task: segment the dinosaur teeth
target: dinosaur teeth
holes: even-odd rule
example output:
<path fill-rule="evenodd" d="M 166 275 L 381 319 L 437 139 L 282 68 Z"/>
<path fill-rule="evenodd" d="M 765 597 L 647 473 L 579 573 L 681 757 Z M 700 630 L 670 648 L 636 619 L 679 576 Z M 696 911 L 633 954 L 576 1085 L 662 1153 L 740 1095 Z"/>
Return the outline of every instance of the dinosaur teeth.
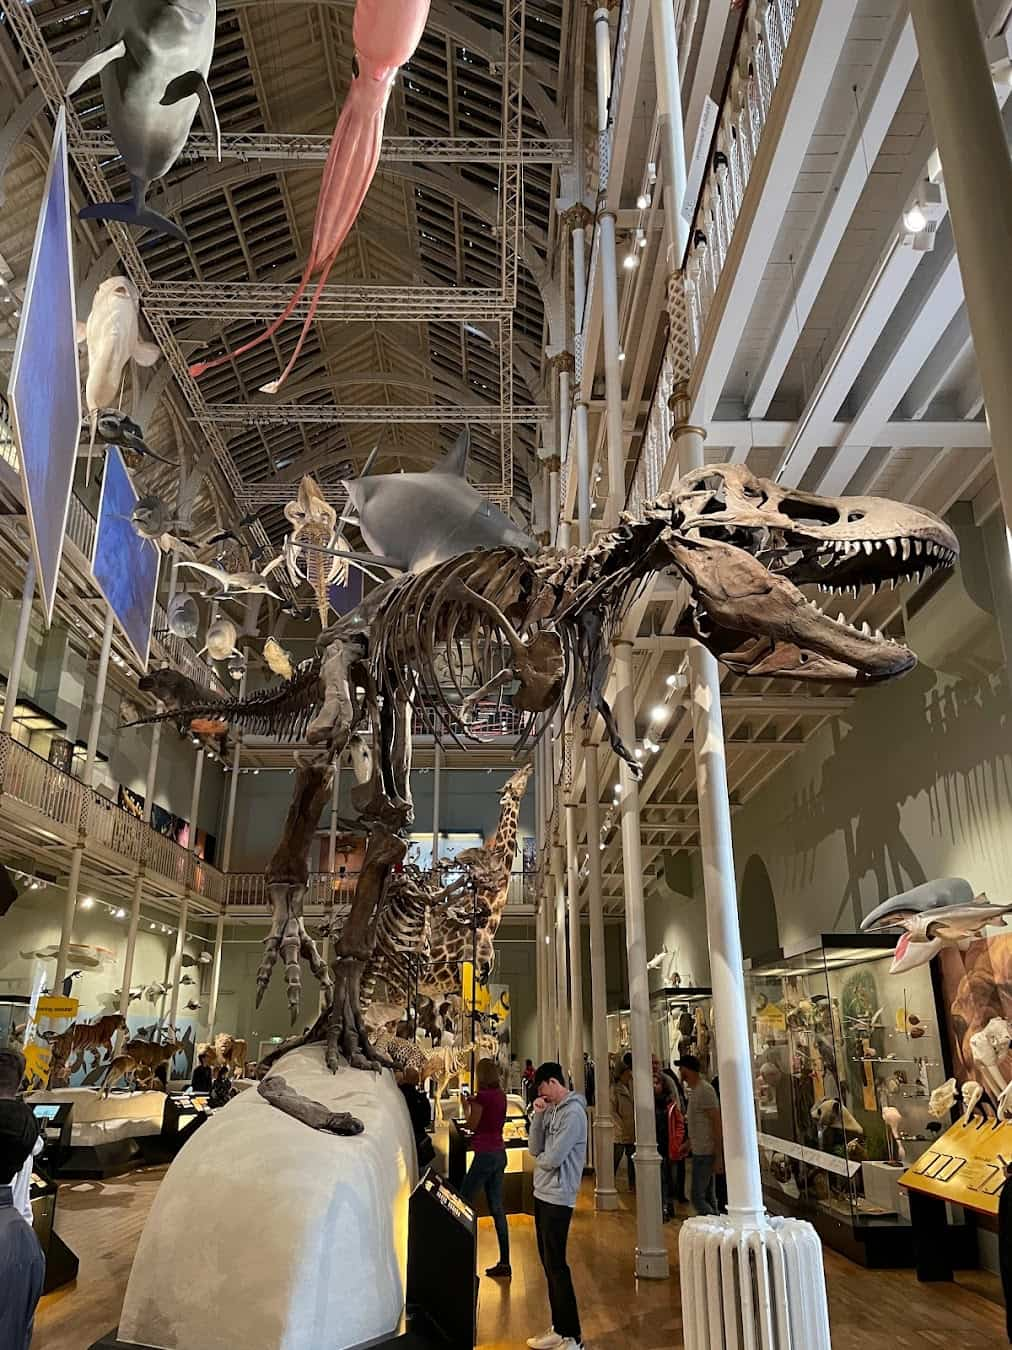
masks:
<path fill-rule="evenodd" d="M 866 540 L 863 543 L 863 547 L 867 555 L 871 556 L 874 550 L 873 542 Z"/>
<path fill-rule="evenodd" d="M 846 622 L 845 616 L 842 611 L 837 615 L 836 622 L 839 624 L 845 624 Z"/>
<path fill-rule="evenodd" d="M 891 556 L 895 558 L 897 554 L 897 543 L 895 539 L 887 539 L 886 544 Z"/>
<path fill-rule="evenodd" d="M 903 562 L 909 560 L 911 552 L 911 544 L 909 539 L 905 538 L 901 540 L 901 549 Z"/>

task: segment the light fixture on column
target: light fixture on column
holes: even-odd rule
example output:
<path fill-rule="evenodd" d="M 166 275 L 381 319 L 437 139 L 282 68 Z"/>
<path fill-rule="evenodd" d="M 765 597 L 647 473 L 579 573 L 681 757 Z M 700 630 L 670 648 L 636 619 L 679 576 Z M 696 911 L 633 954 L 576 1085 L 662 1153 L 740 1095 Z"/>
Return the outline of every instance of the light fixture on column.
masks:
<path fill-rule="evenodd" d="M 925 179 L 919 185 L 915 194 L 903 212 L 904 242 L 918 251 L 931 251 L 934 246 L 938 224 L 945 214 L 945 205 L 941 183 Z"/>

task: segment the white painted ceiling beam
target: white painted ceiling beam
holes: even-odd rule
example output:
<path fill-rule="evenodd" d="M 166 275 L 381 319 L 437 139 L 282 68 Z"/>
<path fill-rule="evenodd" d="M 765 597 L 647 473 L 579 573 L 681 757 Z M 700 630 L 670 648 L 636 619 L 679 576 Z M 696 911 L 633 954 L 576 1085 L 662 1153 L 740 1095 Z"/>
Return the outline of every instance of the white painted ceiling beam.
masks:
<path fill-rule="evenodd" d="M 962 420 L 947 421 L 935 419 L 921 420 L 889 420 L 881 429 L 877 443 L 885 447 L 898 449 L 921 448 L 986 448 L 991 444 L 989 431 L 985 423 Z M 708 435 L 708 445 L 747 453 L 752 449 L 782 448 L 789 443 L 794 424 L 783 422 L 720 421 L 711 423 Z M 822 444 L 834 446 L 842 444 L 850 423 L 834 419 L 826 428 Z"/>
<path fill-rule="evenodd" d="M 882 444 L 883 427 L 897 403 L 897 391 L 908 388 L 931 354 L 941 335 L 958 312 L 963 302 L 962 285 L 957 258 L 953 247 L 933 281 L 926 289 L 897 344 L 882 366 L 869 380 L 869 387 L 835 454 L 816 485 L 816 490 L 832 495 L 842 493 L 871 446 Z"/>
<path fill-rule="evenodd" d="M 921 370 L 911 384 L 899 407 L 899 412 L 904 418 L 917 419 L 923 418 L 934 401 L 939 395 L 954 367 L 964 360 L 972 345 L 965 305 L 961 305 L 959 311 L 950 322 Z"/>
<path fill-rule="evenodd" d="M 869 82 L 845 145 L 839 157 L 838 168 L 826 192 L 824 206 L 813 229 L 806 251 L 796 269 L 796 287 L 785 302 L 774 329 L 779 334 L 754 380 L 746 399 L 750 418 L 765 417 L 796 345 L 798 328 L 804 329 L 868 179 L 867 166 L 876 160 L 916 65 L 917 55 L 911 20 L 900 6 L 897 16 Z"/>

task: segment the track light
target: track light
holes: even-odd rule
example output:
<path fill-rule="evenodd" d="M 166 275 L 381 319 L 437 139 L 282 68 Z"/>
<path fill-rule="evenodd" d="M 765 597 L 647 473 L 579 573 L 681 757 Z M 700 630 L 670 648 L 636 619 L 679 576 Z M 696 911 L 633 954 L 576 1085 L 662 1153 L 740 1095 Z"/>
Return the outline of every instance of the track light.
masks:
<path fill-rule="evenodd" d="M 644 192 L 637 196 L 636 205 L 639 210 L 644 211 L 649 208 L 651 201 L 650 195 Z"/>
<path fill-rule="evenodd" d="M 665 704 L 657 704 L 651 712 L 651 720 L 654 722 L 661 722 L 666 721 L 669 714 L 669 707 Z"/>
<path fill-rule="evenodd" d="M 926 228 L 927 222 L 925 215 L 919 205 L 915 203 L 904 214 L 904 222 L 906 229 L 912 233 L 919 233 Z"/>
<path fill-rule="evenodd" d="M 115 910 L 114 915 L 117 919 L 122 919 L 126 917 L 126 913 L 125 908 L 121 907 Z"/>
<path fill-rule="evenodd" d="M 638 267 L 639 261 L 637 252 L 633 251 L 625 255 L 623 262 L 623 267 L 629 271 L 634 270 Z"/>
<path fill-rule="evenodd" d="M 89 896 L 84 896 L 80 902 L 81 908 L 87 910 L 93 908 L 94 904 L 94 899 Z"/>

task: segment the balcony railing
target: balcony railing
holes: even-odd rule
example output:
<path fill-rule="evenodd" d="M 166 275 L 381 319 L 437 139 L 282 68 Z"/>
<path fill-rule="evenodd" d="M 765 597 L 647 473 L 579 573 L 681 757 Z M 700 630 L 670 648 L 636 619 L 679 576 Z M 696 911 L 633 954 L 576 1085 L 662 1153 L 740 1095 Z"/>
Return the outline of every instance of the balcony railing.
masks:
<path fill-rule="evenodd" d="M 691 360 L 697 357 L 746 191 L 801 0 L 748 0 L 739 35 L 738 44 L 694 218 L 684 267 Z M 668 405 L 675 382 L 675 373 L 669 353 L 662 364 L 626 505 L 632 513 L 657 494 L 670 445 L 673 418 Z"/>
<path fill-rule="evenodd" d="M 324 872 L 310 874 L 304 908 L 306 914 L 346 913 L 351 904 L 359 873 L 353 869 L 337 873 Z M 256 873 L 230 873 L 224 879 L 227 884 L 226 908 L 238 914 L 271 908 L 268 884 L 262 872 Z M 511 874 L 507 907 L 534 903 L 537 885 L 536 872 L 515 871 Z"/>
<path fill-rule="evenodd" d="M 801 0 L 747 0 L 731 74 L 718 119 L 708 165 L 692 225 L 685 266 L 692 356 L 698 353 L 766 123 Z"/>
<path fill-rule="evenodd" d="M 144 868 L 145 873 L 218 904 L 223 902 L 226 890 L 224 875 L 145 823 L 29 750 L 9 736 L 0 734 L 0 804 L 9 800 L 35 810 L 70 833 L 73 842 L 84 841 L 89 849 L 98 848 L 109 850 L 121 860 Z"/>

